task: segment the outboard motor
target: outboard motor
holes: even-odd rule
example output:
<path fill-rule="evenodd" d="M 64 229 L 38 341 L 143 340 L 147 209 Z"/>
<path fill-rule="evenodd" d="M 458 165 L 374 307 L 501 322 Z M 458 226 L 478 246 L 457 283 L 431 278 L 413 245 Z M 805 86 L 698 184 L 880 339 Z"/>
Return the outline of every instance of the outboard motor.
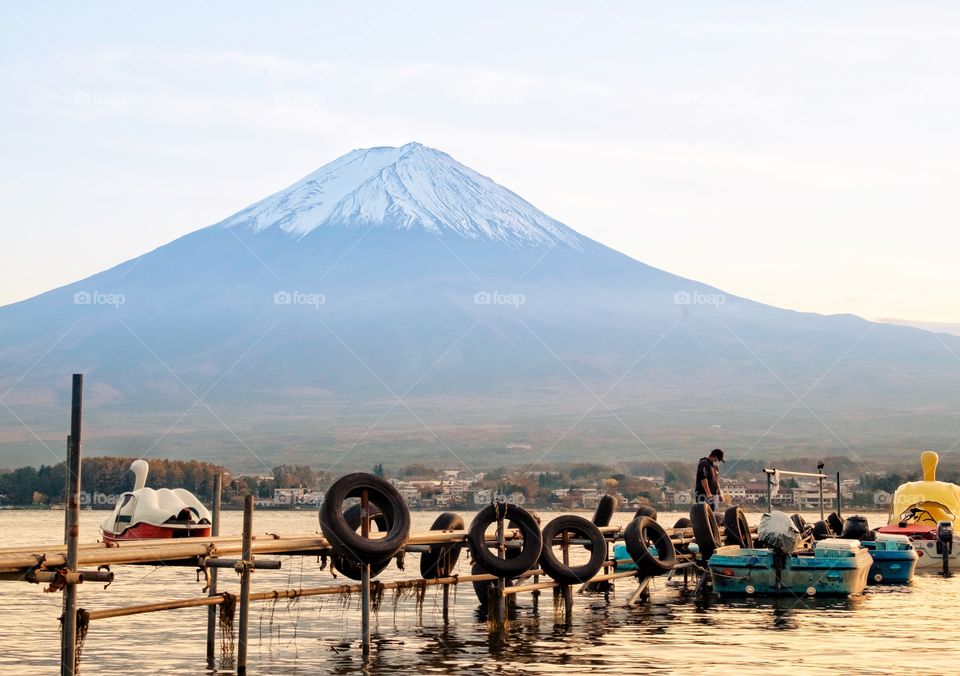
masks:
<path fill-rule="evenodd" d="M 948 521 L 939 521 L 937 529 L 937 552 L 942 556 L 943 572 L 945 576 L 950 574 L 949 567 L 949 558 L 952 554 L 953 538 L 953 524 Z"/>
<path fill-rule="evenodd" d="M 871 532 L 866 517 L 860 515 L 856 515 L 847 518 L 844 523 L 840 538 L 845 539 L 862 540 L 870 537 Z"/>

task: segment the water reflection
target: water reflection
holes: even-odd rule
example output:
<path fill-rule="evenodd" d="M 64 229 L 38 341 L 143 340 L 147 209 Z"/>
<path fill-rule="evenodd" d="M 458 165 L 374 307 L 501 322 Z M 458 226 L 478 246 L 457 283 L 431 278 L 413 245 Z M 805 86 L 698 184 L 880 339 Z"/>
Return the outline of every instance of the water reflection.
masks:
<path fill-rule="evenodd" d="M 556 624 L 552 593 L 546 590 L 535 613 L 530 594 L 521 594 L 505 633 L 492 633 L 471 586 L 464 584 L 451 595 L 450 623 L 443 624 L 441 594 L 430 592 L 420 614 L 412 599 L 386 598 L 373 624 L 373 653 L 365 661 L 359 643 L 359 614 L 355 600 L 301 598 L 297 604 L 255 604 L 249 653 L 251 673 L 317 674 L 474 673 L 683 673 L 701 669 L 690 646 L 698 646 L 697 656 L 708 655 L 713 672 L 768 676 L 786 663 L 805 673 L 836 675 L 838 663 L 846 674 L 869 669 L 861 657 L 870 654 L 872 668 L 881 663 L 886 672 L 923 672 L 954 673 L 960 656 L 956 641 L 912 642 L 909 651 L 902 650 L 904 627 L 914 636 L 941 636 L 953 618 L 960 595 L 960 580 L 923 575 L 911 587 L 873 587 L 855 599 L 800 598 L 707 599 L 692 595 L 690 588 L 657 580 L 649 603 L 627 608 L 626 601 L 635 585 L 621 580 L 612 593 L 577 596 L 571 624 Z M 203 639 L 207 613 L 187 610 L 94 623 L 87 638 L 81 666 L 86 673 L 107 674 L 154 673 L 206 674 Z M 4 618 L 0 641 L 0 674 L 55 673 L 58 662 L 56 620 L 60 599 L 33 586 L 11 585 L 0 587 Z M 80 590 L 82 606 L 95 609 L 200 593 L 201 585 L 182 569 L 164 569 L 144 578 L 143 571 L 117 567 L 118 580 L 105 591 L 94 585 Z M 330 583 L 329 571 L 318 571 L 314 561 L 285 560 L 283 573 L 257 573 L 257 590 Z M 261 529 L 282 532 L 307 531 L 316 528 L 313 514 L 259 514 Z M 49 541 L 62 534 L 62 515 L 30 514 Z M 23 537 L 16 515 L 0 514 L 0 537 Z M 99 515 L 83 513 L 82 527 L 96 527 Z M 222 575 L 223 588 L 236 592 L 235 580 Z M 391 568 L 383 577 L 399 577 L 403 574 Z M 435 515 L 420 515 L 427 526 Z"/>

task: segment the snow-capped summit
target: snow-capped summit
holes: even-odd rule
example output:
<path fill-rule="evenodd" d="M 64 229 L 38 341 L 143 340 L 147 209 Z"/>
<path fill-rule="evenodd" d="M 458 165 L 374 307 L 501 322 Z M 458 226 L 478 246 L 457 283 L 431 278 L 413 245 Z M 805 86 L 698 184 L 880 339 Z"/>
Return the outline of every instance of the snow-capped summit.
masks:
<path fill-rule="evenodd" d="M 414 142 L 400 147 L 380 147 L 355 150 L 331 162 L 289 187 L 246 208 L 215 226 L 259 232 L 276 228 L 298 239 L 320 228 L 381 226 L 407 230 L 421 228 L 439 235 L 455 234 L 465 238 L 498 241 L 513 245 L 549 248 L 560 246 L 581 249 L 587 242 L 573 230 L 545 214 L 514 193 L 458 162 L 445 153 Z"/>

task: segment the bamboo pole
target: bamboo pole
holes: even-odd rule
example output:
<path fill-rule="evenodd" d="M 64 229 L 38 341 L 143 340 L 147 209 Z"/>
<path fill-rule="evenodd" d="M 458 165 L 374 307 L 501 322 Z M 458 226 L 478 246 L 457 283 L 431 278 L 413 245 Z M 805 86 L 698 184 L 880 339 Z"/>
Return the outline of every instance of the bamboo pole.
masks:
<path fill-rule="evenodd" d="M 67 602 L 66 593 L 61 596 L 61 634 L 60 638 L 61 646 L 61 654 L 65 651 L 64 644 L 66 634 L 63 630 L 62 622 L 66 615 Z M 0 574 L 0 580 L 25 580 L 29 582 L 30 571 L 29 570 L 22 573 L 18 571 Z M 65 552 L 69 539 L 69 522 L 65 513 L 64 522 L 63 547 Z M 64 496 L 65 500 L 70 493 L 71 487 L 71 473 L 66 470 L 65 477 Z M 66 456 L 69 460 L 71 453 L 71 437 L 68 433 L 66 445 Z M 34 571 L 35 574 L 41 571 Z"/>
<path fill-rule="evenodd" d="M 142 550 L 168 547 L 172 544 L 188 544 L 194 546 L 212 544 L 220 546 L 241 545 L 242 535 L 222 535 L 216 536 L 186 538 L 187 542 L 171 539 L 139 540 L 112 542 L 91 542 L 79 544 L 79 550 Z M 268 543 L 294 543 L 298 546 L 307 542 L 312 550 L 330 550 L 330 545 L 320 533 L 307 533 L 266 533 L 252 536 L 254 547 Z M 446 531 L 428 531 L 410 534 L 405 546 L 441 544 L 455 544 L 467 541 L 467 531 L 462 530 Z M 0 562 L 6 557 L 17 554 L 35 556 L 46 555 L 49 560 L 57 562 L 66 550 L 65 545 L 51 544 L 47 545 L 24 545 L 0 549 Z M 667 529 L 668 534 L 675 532 L 674 544 L 682 544 L 692 538 L 692 529 Z M 508 541 L 522 539 L 518 530 L 505 531 L 504 539 Z M 619 534 L 621 529 L 617 527 L 603 527 L 600 531 L 612 534 Z M 488 546 L 498 543 L 495 537 L 487 537 Z M 385 537 L 383 533 L 371 533 L 371 537 Z"/>
<path fill-rule="evenodd" d="M 504 593 L 506 586 L 504 578 L 498 576 L 495 591 L 495 603 L 493 607 L 495 615 L 495 625 L 498 630 L 502 630 L 505 628 L 507 619 L 507 610 L 506 597 Z M 498 558 L 505 558 L 506 550 L 506 532 L 504 518 L 505 505 L 503 510 L 497 508 L 497 523 L 496 536 L 498 548 Z"/>
<path fill-rule="evenodd" d="M 115 565 L 181 559 L 190 559 L 211 554 L 210 545 L 216 555 L 236 555 L 242 552 L 242 538 L 221 536 L 217 538 L 193 538 L 114 543 L 93 543 L 80 547 L 78 560 L 81 565 Z M 253 538 L 252 547 L 253 554 L 282 554 L 301 555 L 328 554 L 332 549 L 324 537 L 317 534 L 292 536 L 264 536 Z M 56 545 L 51 547 L 18 548 L 9 550 L 0 549 L 0 572 L 24 571 L 42 565 L 49 567 L 60 567 L 66 564 L 65 554 L 62 547 Z M 438 531 L 412 535 L 408 540 L 408 544 L 453 544 L 464 541 L 466 536 L 463 532 L 443 533 Z M 495 540 L 488 538 L 488 543 L 495 544 Z M 374 538 L 380 534 L 373 533 Z"/>
<path fill-rule="evenodd" d="M 653 577 L 647 577 L 642 579 L 639 584 L 637 589 L 632 593 L 627 602 L 627 606 L 631 606 L 637 603 L 637 601 L 643 598 L 649 598 L 648 589 Z"/>
<path fill-rule="evenodd" d="M 211 544 L 218 555 L 234 555 L 242 552 L 242 536 L 220 536 L 216 537 L 88 543 L 79 545 L 78 565 L 115 565 L 192 558 L 209 555 Z M 301 555 L 328 554 L 332 550 L 327 540 L 317 533 L 300 533 L 296 534 L 265 534 L 252 537 L 254 554 L 282 554 Z M 51 568 L 62 567 L 66 562 L 66 548 L 61 545 L 0 548 L 0 573 L 31 569 L 41 565 Z M 411 535 L 406 542 L 410 545 L 453 544 L 466 541 L 466 531 L 429 531 Z M 518 531 L 509 531 L 504 533 L 504 541 L 521 538 Z M 602 531 L 619 532 L 619 527 L 605 527 Z M 489 545 L 499 544 L 495 538 L 486 538 Z M 382 537 L 382 534 L 372 533 L 372 537 Z M 673 544 L 687 544 L 682 539 Z"/>
<path fill-rule="evenodd" d="M 215 597 L 199 597 L 92 611 L 84 611 L 85 618 L 90 621 L 108 619 L 169 610 L 221 605 L 225 597 L 221 594 Z M 277 599 L 349 594 L 361 592 L 361 584 L 343 584 L 312 588 L 279 590 L 264 592 L 250 593 L 251 602 L 267 601 Z M 454 576 L 444 578 L 403 580 L 388 582 L 371 582 L 371 586 L 375 585 L 379 589 L 387 590 L 398 589 L 411 589 L 421 585 L 432 586 L 447 584 L 453 585 L 497 580 L 497 576 L 486 574 Z M 527 578 L 543 573 L 540 570 L 526 572 L 521 578 Z"/>
<path fill-rule="evenodd" d="M 215 649 L 217 618 L 216 606 L 209 606 L 207 621 L 206 652 L 208 669 L 215 670 Z M 218 473 L 214 478 L 211 531 L 211 535 L 215 537 L 219 536 L 222 490 L 222 475 Z M 208 597 L 217 596 L 218 569 L 215 567 L 209 570 L 210 578 L 210 585 L 208 591 Z"/>
<path fill-rule="evenodd" d="M 362 654 L 364 658 L 368 658 L 370 653 L 370 585 L 371 569 L 369 563 L 361 563 L 361 614 Z M 361 536 L 369 539 L 370 533 L 369 495 L 367 488 L 361 491 Z"/>
<path fill-rule="evenodd" d="M 565 624 L 569 626 L 572 622 L 573 608 L 573 591 L 571 585 L 561 585 L 560 589 L 562 593 L 564 601 L 564 614 Z M 564 531 L 562 535 L 562 553 L 564 566 L 569 566 L 569 532 Z"/>
<path fill-rule="evenodd" d="M 449 583 L 443 585 L 442 594 L 442 618 L 444 623 L 449 623 L 450 586 Z"/>
<path fill-rule="evenodd" d="M 505 595 L 510 595 L 563 586 L 556 582 L 553 580 L 531 584 L 509 587 L 504 590 Z M 636 571 L 621 571 L 623 572 L 598 575 L 592 578 L 587 582 L 598 582 L 638 576 Z"/>
<path fill-rule="evenodd" d="M 83 374 L 72 374 L 71 429 L 69 451 L 67 460 L 68 492 L 66 497 L 65 526 L 67 537 L 66 557 L 64 562 L 69 572 L 75 572 L 78 568 L 79 516 L 80 504 L 82 433 L 82 408 Z M 63 610 L 61 662 L 61 676 L 74 676 L 77 668 L 77 585 L 68 582 L 63 589 Z"/>
<path fill-rule="evenodd" d="M 253 558 L 252 551 L 252 529 L 254 502 L 252 494 L 245 496 L 243 519 L 243 541 L 242 552 L 243 566 L 241 574 L 241 584 L 239 602 L 239 617 L 237 663 L 237 676 L 245 676 L 247 672 L 247 658 L 251 569 L 249 565 Z"/>
<path fill-rule="evenodd" d="M 219 537 L 174 539 L 112 543 L 90 543 L 78 546 L 78 565 L 95 567 L 101 565 L 115 565 L 193 559 L 198 557 L 239 555 L 242 551 L 242 538 L 235 536 L 217 536 Z M 252 537 L 252 550 L 255 555 L 301 555 L 330 554 L 330 544 L 321 535 L 314 533 L 288 535 L 268 534 Z M 59 545 L 0 549 L 0 572 L 25 572 L 36 567 L 57 568 L 66 565 L 65 547 Z M 410 535 L 407 544 L 416 545 L 454 543 L 463 542 L 466 537 L 465 531 L 436 531 Z M 690 541 L 685 534 L 680 538 L 671 538 L 675 545 L 687 545 Z M 505 542 L 520 536 L 512 531 L 504 534 Z M 500 544 L 495 538 L 487 538 L 488 545 Z M 607 527 L 607 532 L 620 532 L 617 527 Z M 684 532 L 682 528 L 674 532 Z"/>
<path fill-rule="evenodd" d="M 24 574 L 18 573 L 0 573 L 0 580 L 8 581 L 24 581 L 37 584 L 43 583 L 48 584 L 55 582 L 59 579 L 68 584 L 81 584 L 86 581 L 111 583 L 114 579 L 114 573 L 109 571 L 93 570 L 64 571 L 60 570 L 31 570 Z"/>

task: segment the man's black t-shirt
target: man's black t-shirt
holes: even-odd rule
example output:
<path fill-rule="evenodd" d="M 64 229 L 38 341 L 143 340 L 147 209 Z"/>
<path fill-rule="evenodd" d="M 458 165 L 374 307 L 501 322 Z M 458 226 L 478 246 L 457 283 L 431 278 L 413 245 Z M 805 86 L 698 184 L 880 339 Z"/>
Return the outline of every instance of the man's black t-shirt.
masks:
<path fill-rule="evenodd" d="M 718 470 L 708 457 L 702 457 L 699 462 L 696 473 L 695 488 L 695 496 L 707 495 L 701 483 L 703 479 L 707 480 L 711 495 L 715 496 L 719 494 L 719 489 Z"/>

